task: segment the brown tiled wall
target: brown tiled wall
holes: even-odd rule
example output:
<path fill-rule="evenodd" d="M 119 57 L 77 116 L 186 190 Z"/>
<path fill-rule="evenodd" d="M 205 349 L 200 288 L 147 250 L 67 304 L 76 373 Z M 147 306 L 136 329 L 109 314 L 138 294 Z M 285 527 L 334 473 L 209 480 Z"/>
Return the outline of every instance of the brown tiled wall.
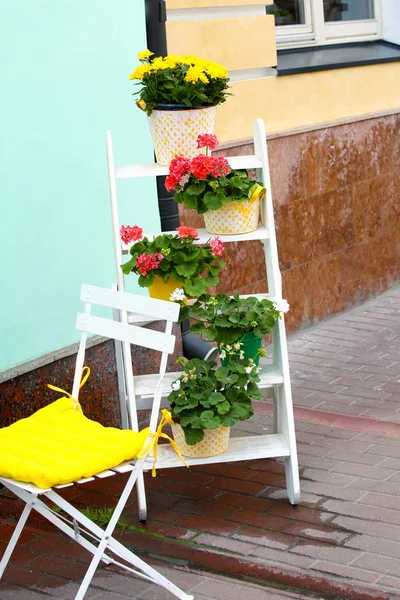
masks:
<path fill-rule="evenodd" d="M 4 427 L 22 418 L 28 417 L 37 410 L 49 404 L 62 395 L 47 388 L 48 382 L 71 393 L 75 367 L 76 355 L 71 356 L 58 360 L 0 384 L 0 427 Z M 90 376 L 80 393 L 80 400 L 84 414 L 88 417 L 108 426 L 120 427 L 120 413 L 114 341 L 106 341 L 87 350 L 85 364 L 91 368 Z M 133 370 L 135 376 L 159 371 L 160 353 L 132 346 Z M 168 371 L 177 371 L 181 369 L 175 363 L 175 359 L 182 354 L 182 350 L 179 327 L 175 325 L 173 331 L 177 339 L 175 354 L 171 356 L 168 366 Z M 162 330 L 163 324 L 159 322 L 152 325 L 153 329 Z"/>
<path fill-rule="evenodd" d="M 284 293 L 292 307 L 286 318 L 289 332 L 356 305 L 387 289 L 400 279 L 400 114 L 396 114 L 318 130 L 275 138 L 268 141 L 279 256 L 282 273 Z M 218 291 L 265 292 L 267 287 L 262 246 L 260 242 L 249 242 L 241 244 L 231 244 L 227 251 L 228 269 L 222 276 Z M 181 210 L 181 219 L 188 225 L 202 225 L 202 218 L 189 211 Z M 253 154 L 253 146 L 242 146 L 222 151 L 226 155 Z"/>

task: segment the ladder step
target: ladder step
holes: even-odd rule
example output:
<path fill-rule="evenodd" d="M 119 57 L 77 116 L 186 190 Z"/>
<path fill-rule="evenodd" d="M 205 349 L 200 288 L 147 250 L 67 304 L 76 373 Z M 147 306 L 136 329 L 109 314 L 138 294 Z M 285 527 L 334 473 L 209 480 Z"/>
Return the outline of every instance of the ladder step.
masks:
<path fill-rule="evenodd" d="M 154 395 L 155 389 L 159 379 L 159 375 L 140 375 L 142 376 L 134 376 L 135 392 L 137 396 L 150 397 Z M 259 375 L 261 380 L 258 385 L 262 388 L 270 387 L 283 384 L 283 376 L 277 367 L 273 365 L 264 365 Z M 162 382 L 162 396 L 165 396 L 169 394 L 171 390 L 171 384 L 182 375 L 182 372 L 175 372 L 171 373 L 166 373 Z"/>
<path fill-rule="evenodd" d="M 160 378 L 159 374 L 152 374 L 148 375 L 134 376 L 135 394 L 138 396 L 153 396 L 158 382 Z M 164 396 L 169 394 L 171 390 L 171 384 L 178 378 L 182 375 L 182 372 L 174 372 L 170 373 L 166 373 L 164 377 L 161 385 L 162 395 Z"/>
<path fill-rule="evenodd" d="M 245 437 L 230 438 L 228 450 L 217 456 L 206 458 L 208 459 L 184 457 L 189 466 L 193 466 L 202 464 L 240 461 L 244 460 L 290 456 L 290 452 L 289 447 L 282 434 L 268 434 L 268 435 Z M 160 444 L 158 447 L 158 455 L 156 463 L 156 468 L 158 469 L 182 466 L 182 462 L 170 444 Z M 153 467 L 149 464 L 144 468 L 147 470 Z"/>
<path fill-rule="evenodd" d="M 124 179 L 150 177 L 161 176 L 166 176 L 169 172 L 169 166 L 161 165 L 154 163 L 152 164 L 118 166 L 115 167 L 115 175 L 116 179 Z M 263 167 L 261 160 L 256 155 L 245 155 L 243 156 L 227 157 L 229 163 L 232 169 L 258 169 Z"/>
<path fill-rule="evenodd" d="M 262 224 L 260 224 L 257 230 L 249 233 L 239 234 L 231 234 L 227 235 L 211 234 L 207 232 L 204 228 L 198 230 L 199 239 L 195 243 L 199 245 L 207 243 L 212 237 L 218 236 L 224 243 L 231 242 L 239 242 L 257 240 L 265 241 L 269 239 L 269 234 L 267 228 Z M 121 241 L 121 249 L 123 255 L 128 255 L 130 247 L 134 244 L 126 245 Z M 160 233 L 144 233 L 144 236 L 151 240 L 160 235 Z M 176 231 L 166 231 L 162 234 L 176 234 Z"/>

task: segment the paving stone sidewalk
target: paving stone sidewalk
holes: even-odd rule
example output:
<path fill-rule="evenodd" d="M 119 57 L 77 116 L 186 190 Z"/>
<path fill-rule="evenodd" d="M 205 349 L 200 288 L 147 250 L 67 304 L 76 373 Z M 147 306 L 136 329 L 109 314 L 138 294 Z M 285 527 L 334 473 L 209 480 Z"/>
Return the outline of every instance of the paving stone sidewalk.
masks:
<path fill-rule="evenodd" d="M 118 531 L 120 539 L 138 552 L 164 564 L 170 578 L 200 599 L 224 600 L 230 598 L 252 600 L 299 598 L 378 600 L 400 599 L 400 316 L 400 286 L 361 306 L 288 337 L 301 477 L 302 499 L 298 507 L 291 506 L 286 499 L 283 462 L 279 460 L 262 460 L 159 471 L 157 478 L 147 477 L 149 517 L 145 524 L 138 523 L 135 497 L 130 500 L 121 518 L 133 529 Z M 49 527 L 40 517 L 32 515 L 22 543 L 0 583 L 0 599 L 43 600 L 47 598 L 72 598 L 88 560 L 87 553 Z M 102 599 L 125 597 L 164 600 L 172 598 L 168 593 L 123 575 L 115 574 L 107 568 L 99 571 L 87 597 Z M 114 478 L 64 490 L 64 494 L 78 506 L 107 507 L 113 504 L 125 478 Z M 0 492 L 0 555 L 20 509 L 12 498 Z M 251 435 L 271 431 L 271 408 L 269 403 L 259 402 L 253 419 L 240 424 L 236 430 Z"/>

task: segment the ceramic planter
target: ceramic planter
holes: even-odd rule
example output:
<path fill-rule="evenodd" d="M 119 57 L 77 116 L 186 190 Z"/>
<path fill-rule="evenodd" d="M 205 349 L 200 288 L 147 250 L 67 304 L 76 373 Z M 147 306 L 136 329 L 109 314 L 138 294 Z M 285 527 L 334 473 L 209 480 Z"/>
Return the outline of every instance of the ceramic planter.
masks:
<path fill-rule="evenodd" d="M 150 297 L 163 300 L 170 301 L 170 296 L 173 291 L 177 288 L 183 288 L 183 281 L 178 281 L 170 277 L 165 283 L 162 278 L 156 275 L 154 283 L 148 287 Z"/>
<path fill-rule="evenodd" d="M 261 347 L 262 343 L 262 337 L 255 336 L 253 332 L 251 331 L 244 334 L 240 340 L 241 344 L 241 349 L 244 353 L 244 359 L 253 359 L 255 364 L 258 366 L 260 357 L 258 355 L 254 360 L 254 358 L 258 351 Z M 221 360 L 221 365 L 226 366 L 229 360 L 229 356 L 225 357 L 227 358 Z M 239 355 L 239 351 L 234 354 Z"/>
<path fill-rule="evenodd" d="M 148 118 L 150 130 L 155 151 L 157 164 L 165 165 L 169 165 L 171 161 L 177 154 L 188 158 L 192 158 L 201 153 L 205 153 L 205 149 L 198 150 L 197 145 L 197 136 L 204 133 L 212 134 L 214 130 L 216 111 L 216 106 L 201 108 L 188 109 L 187 107 L 175 109 L 170 109 L 175 105 L 159 105 Z"/>
<path fill-rule="evenodd" d="M 228 448 L 230 431 L 230 427 L 219 426 L 218 428 L 212 430 L 208 429 L 204 430 L 204 437 L 202 441 L 194 445 L 190 445 L 186 444 L 184 431 L 179 424 L 173 424 L 171 425 L 174 438 L 183 456 L 199 458 L 205 458 L 219 455 L 225 452 Z"/>
<path fill-rule="evenodd" d="M 249 233 L 258 229 L 259 219 L 259 214 L 260 198 L 256 197 L 239 203 L 234 201 L 229 202 L 225 204 L 218 210 L 208 210 L 204 215 L 205 226 L 208 233 L 221 235 Z"/>

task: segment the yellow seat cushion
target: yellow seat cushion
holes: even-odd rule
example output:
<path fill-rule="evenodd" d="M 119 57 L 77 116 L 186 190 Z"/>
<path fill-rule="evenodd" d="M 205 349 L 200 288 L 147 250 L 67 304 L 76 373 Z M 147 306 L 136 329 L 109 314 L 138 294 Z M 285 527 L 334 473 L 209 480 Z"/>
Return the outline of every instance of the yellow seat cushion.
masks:
<path fill-rule="evenodd" d="M 79 404 L 72 398 L 63 397 L 30 416 L 0 430 L 0 477 L 6 477 L 19 481 L 33 483 L 41 489 L 46 489 L 58 484 L 70 483 L 81 478 L 89 477 L 106 469 L 114 467 L 124 461 L 134 458 L 141 450 L 148 435 L 148 427 L 139 433 L 129 430 L 122 430 L 111 427 L 106 427 L 85 417 Z"/>

